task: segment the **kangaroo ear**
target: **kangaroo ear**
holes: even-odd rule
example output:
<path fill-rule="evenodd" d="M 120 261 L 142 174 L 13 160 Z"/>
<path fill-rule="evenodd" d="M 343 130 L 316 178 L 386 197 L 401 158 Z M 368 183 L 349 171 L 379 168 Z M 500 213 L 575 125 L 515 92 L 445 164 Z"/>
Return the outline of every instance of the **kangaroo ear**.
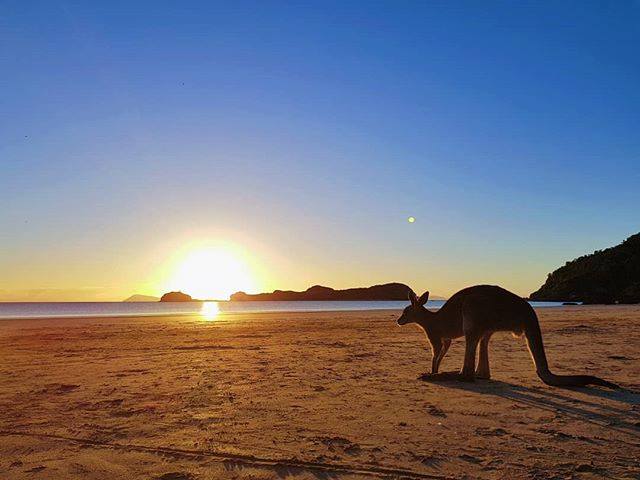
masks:
<path fill-rule="evenodd" d="M 408 298 L 411 302 L 412 305 L 416 305 L 418 304 L 418 300 L 417 296 L 413 290 L 409 288 L 408 293 Z"/>
<path fill-rule="evenodd" d="M 427 303 L 429 296 L 429 291 L 427 291 L 423 294 L 422 294 L 418 300 L 418 304 L 422 306 L 423 306 Z"/>

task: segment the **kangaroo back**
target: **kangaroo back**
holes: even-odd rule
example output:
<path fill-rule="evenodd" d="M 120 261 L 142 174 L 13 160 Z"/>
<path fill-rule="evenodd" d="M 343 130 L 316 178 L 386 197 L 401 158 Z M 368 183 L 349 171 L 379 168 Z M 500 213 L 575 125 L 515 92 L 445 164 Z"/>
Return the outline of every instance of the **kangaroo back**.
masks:
<path fill-rule="evenodd" d="M 612 389 L 616 389 L 621 388 L 615 384 L 594 376 L 586 375 L 557 375 L 552 373 L 549 368 L 544 348 L 539 322 L 533 309 L 530 310 L 532 315 L 525 325 L 524 333 L 526 338 L 528 347 L 535 365 L 537 374 L 544 383 L 553 386 L 567 387 L 593 385 L 603 386 Z"/>

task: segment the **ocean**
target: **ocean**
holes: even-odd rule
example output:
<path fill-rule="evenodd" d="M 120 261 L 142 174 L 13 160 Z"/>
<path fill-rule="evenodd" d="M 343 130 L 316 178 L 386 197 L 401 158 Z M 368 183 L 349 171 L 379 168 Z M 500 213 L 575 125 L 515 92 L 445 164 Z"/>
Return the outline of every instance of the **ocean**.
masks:
<path fill-rule="evenodd" d="M 385 309 L 400 310 L 408 305 L 408 301 L 292 301 L 236 302 L 189 302 L 179 303 L 157 302 L 37 302 L 21 303 L 17 302 L 0 303 L 0 319 L 10 319 L 86 317 L 148 316 L 169 315 L 204 315 L 249 312 L 305 312 L 330 311 L 385 310 Z M 536 308 L 561 306 L 562 302 L 529 302 Z M 444 304 L 444 300 L 428 301 L 427 307 L 436 310 Z"/>

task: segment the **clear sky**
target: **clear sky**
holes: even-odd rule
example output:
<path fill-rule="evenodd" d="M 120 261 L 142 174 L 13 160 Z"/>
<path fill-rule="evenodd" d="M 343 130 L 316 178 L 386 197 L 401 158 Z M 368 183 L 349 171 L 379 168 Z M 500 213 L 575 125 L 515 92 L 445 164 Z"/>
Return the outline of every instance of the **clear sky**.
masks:
<path fill-rule="evenodd" d="M 247 290 L 300 289 L 318 283 L 340 288 L 398 280 L 443 296 L 474 283 L 495 283 L 525 295 L 542 285 L 547 273 L 571 258 L 616 244 L 640 229 L 640 2 L 632 2 L 156 2 L 0 1 L 0 300 L 118 300 L 134 293 L 160 294 L 190 272 L 177 272 L 195 250 L 231 251 L 252 279 Z"/>

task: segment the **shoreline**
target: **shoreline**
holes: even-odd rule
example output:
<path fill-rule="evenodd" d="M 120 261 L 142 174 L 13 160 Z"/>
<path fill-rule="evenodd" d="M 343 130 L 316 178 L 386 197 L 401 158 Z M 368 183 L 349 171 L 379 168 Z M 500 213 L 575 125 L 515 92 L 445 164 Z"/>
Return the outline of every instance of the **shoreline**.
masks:
<path fill-rule="evenodd" d="M 121 319 L 126 318 L 137 319 L 141 318 L 196 317 L 203 317 L 202 322 L 214 322 L 222 317 L 232 316 L 277 315 L 339 313 L 379 313 L 400 312 L 403 308 L 381 308 L 371 309 L 363 308 L 361 309 L 320 309 L 298 310 L 275 310 L 219 311 L 214 318 L 203 318 L 207 316 L 201 312 L 167 312 L 133 313 L 98 315 L 88 315 L 84 314 L 72 315 L 53 315 L 5 317 L 0 316 L 0 324 L 10 321 L 76 320 L 81 319 Z M 586 305 L 575 305 L 541 306 L 533 307 L 536 312 L 552 310 L 559 312 L 580 310 L 609 309 L 631 309 L 640 307 L 640 304 L 616 304 L 612 305 L 602 304 L 590 304 Z M 436 311 L 439 309 L 430 309 Z"/>
<path fill-rule="evenodd" d="M 332 305 L 328 308 L 313 307 L 297 309 L 254 309 L 226 311 L 222 308 L 213 315 L 209 312 L 195 311 L 161 311 L 139 312 L 124 311 L 124 312 L 85 313 L 71 314 L 67 313 L 55 314 L 20 314 L 3 316 L 0 309 L 0 323 L 21 320 L 41 320 L 54 319 L 58 320 L 69 319 L 149 318 L 158 317 L 202 317 L 211 316 L 215 318 L 225 317 L 231 315 L 251 315 L 274 314 L 286 315 L 293 314 L 335 313 L 350 312 L 400 312 L 406 305 L 377 308 L 342 308 Z M 557 311 L 591 309 L 607 309 L 611 308 L 620 309 L 634 308 L 640 306 L 636 304 L 618 304 L 614 305 L 590 304 L 588 305 L 537 305 L 533 307 L 536 312 L 552 310 Z M 433 311 L 438 311 L 441 305 L 435 307 L 429 306 L 428 308 Z M 126 304 L 119 302 L 103 302 L 107 304 Z M 155 306 L 160 302 L 150 302 Z M 4 304 L 13 305 L 13 301 Z M 247 302 L 236 302 L 244 305 Z M 42 302 L 46 306 L 49 302 Z M 219 302 L 207 302 L 216 304 Z M 211 317 L 207 321 L 212 321 Z"/>

